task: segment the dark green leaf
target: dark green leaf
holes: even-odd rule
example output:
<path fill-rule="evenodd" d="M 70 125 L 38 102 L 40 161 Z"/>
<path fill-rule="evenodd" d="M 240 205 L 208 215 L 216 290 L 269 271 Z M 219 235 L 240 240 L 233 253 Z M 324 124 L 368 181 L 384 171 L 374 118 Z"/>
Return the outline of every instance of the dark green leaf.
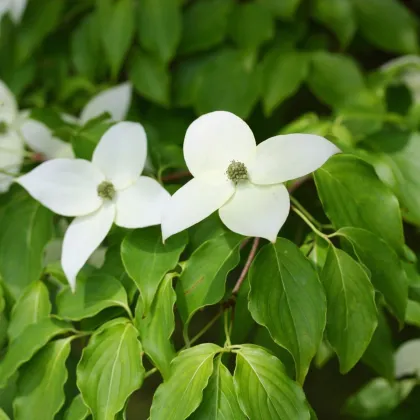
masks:
<path fill-rule="evenodd" d="M 160 105 L 167 106 L 169 102 L 169 74 L 165 64 L 154 57 L 143 52 L 137 51 L 132 58 L 129 70 L 129 77 L 138 93 L 148 99 Z"/>
<path fill-rule="evenodd" d="M 44 346 L 54 337 L 61 334 L 72 331 L 71 326 L 65 322 L 50 318 L 40 319 L 38 323 L 30 325 L 11 343 L 6 354 L 0 363 L 0 389 L 5 387 L 9 378 L 14 374 L 21 365 L 30 360 L 35 353 Z"/>
<path fill-rule="evenodd" d="M 54 341 L 46 345 L 43 349 L 39 351 L 31 361 L 23 367 L 18 380 L 18 390 L 16 398 L 14 402 L 14 410 L 15 418 L 20 419 L 41 418 L 46 419 L 53 419 L 65 401 L 64 385 L 67 380 L 66 360 L 69 355 L 71 347 L 70 344 L 72 337 Z"/>
<path fill-rule="evenodd" d="M 175 326 L 174 306 L 176 299 L 176 294 L 172 285 L 173 278 L 176 274 L 172 273 L 166 275 L 161 283 L 152 303 L 150 310 L 145 313 L 141 297 L 138 300 L 135 321 L 145 353 L 150 357 L 154 364 L 159 370 L 166 381 L 170 374 L 170 363 L 175 356 L 175 350 L 171 340 L 172 333 L 174 332 Z"/>
<path fill-rule="evenodd" d="M 65 319 L 74 320 L 79 320 L 94 316 L 104 309 L 113 306 L 119 306 L 123 308 L 130 314 L 130 309 L 128 306 L 126 291 L 120 282 L 112 276 L 99 274 L 84 278 L 79 278 L 78 281 L 76 291 L 73 293 L 70 287 L 64 287 L 57 297 L 58 316 Z"/>
<path fill-rule="evenodd" d="M 383 49 L 394 52 L 410 54 L 418 53 L 417 33 L 416 29 L 415 18 L 402 3 L 396 0 L 352 0 L 360 29 L 365 38 L 376 46 Z"/>
<path fill-rule="evenodd" d="M 81 394 L 78 394 L 72 401 L 64 416 L 64 420 L 84 420 L 90 415 L 89 410 L 84 403 Z"/>
<path fill-rule="evenodd" d="M 302 0 L 257 0 L 262 4 L 268 8 L 277 16 L 281 18 L 285 18 L 289 19 L 293 17 L 301 1 Z"/>
<path fill-rule="evenodd" d="M 249 309 L 255 321 L 267 328 L 276 343 L 285 348 L 291 353 L 294 359 L 296 368 L 296 375 L 299 382 L 303 383 L 311 361 L 317 351 L 321 341 L 326 321 L 326 300 L 324 292 L 316 271 L 310 262 L 305 258 L 296 245 L 285 239 L 279 237 L 274 245 L 266 245 L 259 253 L 252 265 L 250 272 L 250 280 Z"/>
<path fill-rule="evenodd" d="M 263 101 L 265 114 L 270 115 L 275 108 L 288 98 L 296 93 L 304 80 L 306 79 L 308 71 L 308 56 L 304 53 L 293 51 L 285 52 L 274 50 L 272 54 L 268 54 L 264 62 L 263 79 Z"/>
<path fill-rule="evenodd" d="M 42 271 L 42 263 L 43 251 L 52 234 L 52 213 L 32 198 L 25 191 L 19 191 L 7 205 L 2 210 L 0 217 L 0 272 L 6 287 L 10 291 L 14 298 L 18 298 L 26 286 L 40 278 Z"/>
<path fill-rule="evenodd" d="M 150 413 L 150 420 L 183 420 L 196 410 L 202 399 L 203 391 L 206 386 L 213 371 L 213 357 L 223 349 L 214 344 L 207 343 L 196 346 L 183 351 L 173 360 L 171 375 L 169 379 L 160 385 L 155 393 Z"/>
<path fill-rule="evenodd" d="M 28 325 L 35 324 L 44 318 L 48 317 L 51 311 L 51 304 L 49 299 L 49 295 L 47 287 L 42 282 L 38 281 L 31 284 L 26 288 L 13 308 L 8 329 L 9 340 L 13 341 L 25 330 Z"/>
<path fill-rule="evenodd" d="M 228 20 L 234 4 L 232 0 L 197 0 L 190 5 L 185 11 L 183 18 L 183 28 L 180 46 L 180 52 L 184 54 L 207 50 L 221 43 L 225 38 L 228 28 Z"/>
<path fill-rule="evenodd" d="M 321 168 L 315 172 L 315 179 L 318 192 L 326 214 L 336 228 L 352 226 L 368 230 L 385 240 L 400 256 L 404 256 L 404 240 L 401 217 L 398 200 L 386 186 L 377 177 L 372 167 L 360 159 L 349 155 L 338 155 L 333 157 Z M 378 203 L 380 203 L 380 211 L 378 211 Z"/>
<path fill-rule="evenodd" d="M 177 308 L 186 327 L 194 313 L 199 309 L 205 306 L 214 304 L 220 301 L 224 295 L 226 278 L 228 274 L 239 262 L 239 246 L 243 239 L 240 235 L 228 232 L 202 244 L 191 256 L 185 264 L 183 270 L 176 287 L 177 297 Z"/>
<path fill-rule="evenodd" d="M 139 5 L 139 18 L 138 27 L 139 41 L 142 46 L 151 53 L 155 53 L 163 62 L 167 62 L 174 57 L 181 35 L 181 16 L 179 0 L 142 0 Z"/>
<path fill-rule="evenodd" d="M 135 230 L 128 234 L 122 243 L 121 248 L 121 254 L 123 263 L 127 272 L 137 285 L 141 293 L 143 311 L 147 312 L 151 305 L 160 283 L 164 277 L 166 273 L 175 268 L 179 260 L 180 256 L 186 245 L 188 238 L 186 232 L 181 233 L 170 238 L 163 245 L 160 227 L 149 227 L 151 228 Z"/>
<path fill-rule="evenodd" d="M 377 316 L 374 290 L 366 273 L 362 267 L 347 254 L 343 250 L 334 248 L 331 244 L 321 276 L 327 296 L 327 332 L 328 340 L 338 356 L 340 363 L 340 371 L 345 374 L 353 367 L 362 356 L 370 342 L 377 325 Z"/>
<path fill-rule="evenodd" d="M 83 353 L 77 368 L 77 385 L 86 404 L 90 409 L 94 418 L 109 420 L 114 419 L 116 414 L 122 410 L 126 401 L 131 394 L 141 386 L 144 376 L 144 369 L 141 358 L 142 348 L 137 338 L 137 331 L 131 323 L 126 320 L 114 320 L 104 326 L 93 335 Z"/>
<path fill-rule="evenodd" d="M 283 364 L 275 357 L 262 348 L 254 345 L 243 345 L 237 352 L 236 366 L 234 376 L 235 386 L 241 408 L 247 415 L 251 419 L 259 419 L 282 420 L 287 419 L 306 420 L 310 420 L 310 415 L 302 389 L 287 376 Z"/>
<path fill-rule="evenodd" d="M 220 420 L 232 419 L 237 420 L 245 420 L 246 418 L 239 406 L 234 386 L 233 378 L 229 371 L 221 362 L 221 358 L 219 356 L 214 362 L 214 366 L 213 373 L 203 394 L 203 400 L 198 408 L 189 418 L 189 420 L 201 420 L 205 419 Z"/>

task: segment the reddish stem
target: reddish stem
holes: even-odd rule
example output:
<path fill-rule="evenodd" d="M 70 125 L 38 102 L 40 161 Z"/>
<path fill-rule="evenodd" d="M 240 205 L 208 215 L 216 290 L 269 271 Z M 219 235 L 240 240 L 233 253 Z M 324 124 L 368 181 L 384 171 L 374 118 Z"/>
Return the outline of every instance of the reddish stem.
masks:
<path fill-rule="evenodd" d="M 191 176 L 191 173 L 188 171 L 179 171 L 181 172 L 176 172 L 171 174 L 165 175 L 167 176 L 162 177 L 162 181 L 165 182 L 172 181 L 180 179 Z"/>

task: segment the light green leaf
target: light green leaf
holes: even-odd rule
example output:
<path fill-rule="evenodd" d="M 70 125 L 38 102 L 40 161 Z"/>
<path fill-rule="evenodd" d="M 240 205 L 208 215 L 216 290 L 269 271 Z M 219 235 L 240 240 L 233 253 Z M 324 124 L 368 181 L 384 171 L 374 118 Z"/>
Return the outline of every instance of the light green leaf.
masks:
<path fill-rule="evenodd" d="M 134 230 L 126 236 L 121 245 L 121 255 L 123 263 L 127 272 L 137 285 L 141 293 L 143 311 L 147 312 L 151 305 L 160 283 L 164 277 L 166 273 L 175 268 L 186 245 L 188 238 L 186 232 L 181 233 L 170 238 L 163 244 L 160 227 L 151 227 L 146 229 Z"/>
<path fill-rule="evenodd" d="M 386 186 L 377 177 L 372 167 L 357 157 L 346 155 L 338 155 L 329 159 L 327 163 L 315 172 L 315 180 L 319 196 L 326 214 L 336 228 L 347 227 L 351 226 L 365 229 L 374 233 L 386 241 L 400 256 L 404 256 L 404 240 L 401 216 L 398 200 Z M 380 203 L 381 211 L 378 211 L 378 203 Z"/>
<path fill-rule="evenodd" d="M 322 269 L 325 263 L 326 258 L 328 251 L 328 242 L 316 235 L 315 235 L 312 248 L 308 256 L 308 258 L 314 265 L 318 272 L 322 271 Z"/>
<path fill-rule="evenodd" d="M 116 414 L 122 410 L 126 401 L 131 394 L 141 386 L 144 376 L 144 369 L 141 358 L 142 348 L 137 338 L 137 331 L 130 322 L 117 322 L 113 320 L 92 336 L 88 345 L 84 350 L 77 368 L 77 385 L 86 404 L 90 409 L 94 417 L 103 420 L 114 420 Z"/>
<path fill-rule="evenodd" d="M 408 282 L 405 272 L 397 255 L 391 247 L 383 240 L 374 234 L 364 229 L 348 227 L 340 229 L 336 234 L 345 238 L 350 242 L 358 259 L 367 267 L 371 275 L 371 280 L 375 288 L 382 294 L 401 324 L 404 324 L 405 313 L 407 305 L 408 295 Z"/>
<path fill-rule="evenodd" d="M 137 51 L 133 55 L 129 69 L 129 77 L 138 93 L 147 99 L 163 106 L 167 106 L 169 102 L 169 88 L 170 78 L 168 70 L 165 64 L 154 57 L 143 52 Z"/>
<path fill-rule="evenodd" d="M 355 95 L 366 88 L 362 73 L 353 59 L 345 55 L 326 52 L 314 52 L 311 57 L 311 68 L 307 79 L 309 87 L 314 94 L 321 101 L 332 107 L 338 107 L 344 104 L 348 100 L 349 96 Z"/>
<path fill-rule="evenodd" d="M 234 4 L 232 0 L 197 0 L 187 7 L 183 15 L 183 28 L 181 41 L 179 50 L 181 54 L 187 54 L 207 50 L 223 42 L 228 30 L 228 20 Z"/>
<path fill-rule="evenodd" d="M 47 287 L 42 282 L 38 281 L 31 284 L 26 288 L 13 308 L 8 329 L 9 340 L 12 341 L 16 339 L 25 329 L 28 325 L 35 324 L 43 318 L 48 317 L 51 311 L 51 304 L 49 299 L 49 295 Z"/>
<path fill-rule="evenodd" d="M 297 381 L 303 383 L 312 359 L 316 353 L 321 342 L 326 321 L 326 298 L 316 270 L 293 243 L 283 238 L 278 238 L 274 245 L 266 245 L 258 254 L 252 265 L 249 275 L 250 280 L 249 309 L 255 321 L 267 328 L 275 342 L 289 351 L 295 362 Z"/>
<path fill-rule="evenodd" d="M 199 309 L 205 306 L 214 304 L 220 301 L 224 295 L 226 278 L 228 274 L 239 262 L 239 246 L 244 238 L 231 232 L 228 232 L 202 244 L 191 256 L 186 262 L 176 287 L 177 297 L 177 309 L 186 328 L 193 314 Z"/>
<path fill-rule="evenodd" d="M 65 322 L 52 318 L 43 318 L 38 323 L 29 325 L 10 345 L 6 354 L 0 363 L 0 388 L 4 388 L 8 380 L 22 364 L 30 360 L 35 353 L 44 346 L 54 337 L 61 334 L 72 331 L 71 325 Z"/>
<path fill-rule="evenodd" d="M 78 394 L 72 401 L 64 416 L 64 420 L 84 420 L 90 415 L 89 410 L 84 403 L 81 394 Z"/>
<path fill-rule="evenodd" d="M 417 34 L 415 18 L 403 4 L 396 0 L 352 0 L 359 26 L 361 31 L 365 38 L 379 48 L 394 52 L 405 54 L 414 54 L 418 52 Z"/>
<path fill-rule="evenodd" d="M 262 4 L 274 13 L 277 17 L 290 19 L 292 18 L 302 0 L 257 0 Z"/>
<path fill-rule="evenodd" d="M 274 37 L 275 31 L 275 23 L 272 15 L 269 10 L 255 1 L 243 4 L 237 4 L 233 10 L 229 25 L 229 32 L 232 39 L 238 47 L 245 49 L 257 49 L 262 45 Z"/>
<path fill-rule="evenodd" d="M 295 94 L 307 76 L 309 67 L 308 55 L 297 51 L 281 51 L 273 50 L 273 53 L 267 55 L 263 65 L 263 97 L 264 111 L 267 116 L 271 115 L 272 111 L 285 100 Z"/>
<path fill-rule="evenodd" d="M 169 377 L 170 371 L 170 363 L 175 356 L 175 350 L 171 340 L 172 333 L 174 332 L 175 326 L 174 306 L 176 299 L 176 294 L 173 289 L 172 282 L 175 275 L 174 272 L 166 275 L 161 283 L 152 303 L 150 310 L 145 314 L 144 308 L 141 297 L 138 300 L 135 321 L 145 353 L 150 357 L 154 364 L 159 370 L 165 380 Z"/>
<path fill-rule="evenodd" d="M 169 379 L 161 384 L 155 393 L 150 413 L 150 420 L 184 420 L 196 410 L 202 399 L 203 391 L 206 386 L 213 371 L 213 359 L 216 354 L 222 350 L 219 346 L 209 343 L 196 346 L 183 351 L 173 360 L 171 375 Z"/>
<path fill-rule="evenodd" d="M 237 397 L 234 386 L 233 378 L 228 369 L 222 364 L 220 356 L 214 362 L 214 366 L 213 373 L 203 394 L 203 399 L 199 407 L 189 418 L 189 420 L 201 420 L 205 419 L 220 420 L 232 419 L 237 420 L 245 420 L 246 418 L 239 406 Z"/>
<path fill-rule="evenodd" d="M 107 0 L 98 2 L 98 10 L 100 22 L 100 35 L 104 52 L 111 69 L 111 75 L 115 80 L 122 66 L 125 57 L 131 45 L 134 36 L 135 28 L 135 16 L 133 0 L 122 0 L 110 1 Z"/>
<path fill-rule="evenodd" d="M 0 408 L 0 420 L 10 420 L 10 419 L 4 411 Z"/>
<path fill-rule="evenodd" d="M 394 350 L 391 331 L 384 316 L 383 311 L 378 311 L 378 325 L 366 350 L 362 357 L 362 361 L 373 369 L 378 374 L 390 381 L 394 379 L 395 366 L 394 359 Z"/>
<path fill-rule="evenodd" d="M 222 109 L 234 113 L 242 118 L 246 118 L 250 113 L 258 100 L 260 95 L 262 78 L 262 73 L 259 68 L 254 65 L 254 57 L 241 51 L 227 49 L 218 51 L 203 69 L 202 78 L 200 83 L 196 87 L 195 97 L 193 101 L 194 108 L 198 114 L 206 113 Z"/>
<path fill-rule="evenodd" d="M 418 327 L 420 327 L 420 303 L 417 303 L 419 302 L 413 300 L 409 300 L 408 302 L 406 315 L 405 320 L 407 324 L 414 325 Z"/>
<path fill-rule="evenodd" d="M 331 245 L 327 257 L 321 276 L 327 296 L 327 336 L 329 342 L 337 354 L 340 362 L 340 373 L 346 373 L 353 367 L 362 356 L 370 342 L 377 325 L 377 316 L 374 290 L 366 273 L 362 267 L 345 252 Z"/>
<path fill-rule="evenodd" d="M 181 31 L 182 19 L 179 2 L 178 0 L 142 0 L 139 5 L 139 13 L 138 32 L 140 45 L 150 52 L 156 54 L 163 62 L 167 62 L 173 58 L 181 36 Z"/>
<path fill-rule="evenodd" d="M 259 419 L 282 420 L 286 419 L 303 420 L 310 420 L 310 414 L 302 389 L 287 376 L 283 364 L 277 358 L 269 353 L 264 349 L 260 347 L 252 345 L 243 345 L 237 353 L 236 366 L 234 376 L 235 387 L 239 399 L 239 403 L 242 409 L 250 419 Z"/>
<path fill-rule="evenodd" d="M 67 380 L 67 376 L 66 361 L 71 349 L 70 343 L 73 337 L 63 339 L 54 341 L 46 345 L 43 349 L 39 351 L 31 361 L 24 366 L 19 376 L 17 396 L 14 402 L 14 413 L 16 419 L 20 419 L 41 418 L 47 420 L 53 420 L 55 416 L 65 401 L 64 385 Z"/>
<path fill-rule="evenodd" d="M 52 234 L 52 213 L 32 198 L 23 190 L 17 192 L 3 209 L 0 215 L 0 272 L 6 287 L 16 299 L 21 295 L 26 286 L 40 278 L 42 271 L 42 265 L 43 251 Z"/>
<path fill-rule="evenodd" d="M 335 33 L 342 46 L 347 46 L 353 37 L 356 30 L 356 23 L 353 9 L 352 0 L 315 0 L 313 4 L 313 15 L 316 20 L 323 24 L 333 32 Z"/>
<path fill-rule="evenodd" d="M 76 291 L 73 293 L 70 287 L 64 287 L 57 297 L 58 316 L 65 319 L 74 320 L 79 320 L 94 316 L 104 309 L 113 306 L 119 306 L 123 308 L 130 314 L 130 309 L 128 305 L 126 291 L 120 282 L 112 276 L 101 274 L 97 274 L 86 278 L 82 278 L 78 279 Z"/>

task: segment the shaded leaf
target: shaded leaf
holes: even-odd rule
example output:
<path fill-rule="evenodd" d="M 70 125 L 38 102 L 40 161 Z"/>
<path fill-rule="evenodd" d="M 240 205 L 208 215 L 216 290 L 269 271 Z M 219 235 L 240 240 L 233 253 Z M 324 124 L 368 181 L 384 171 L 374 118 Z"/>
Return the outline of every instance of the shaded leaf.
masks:
<path fill-rule="evenodd" d="M 84 403 L 81 394 L 78 394 L 72 401 L 69 407 L 66 411 L 64 415 L 64 420 L 84 420 L 90 415 L 89 410 Z"/>

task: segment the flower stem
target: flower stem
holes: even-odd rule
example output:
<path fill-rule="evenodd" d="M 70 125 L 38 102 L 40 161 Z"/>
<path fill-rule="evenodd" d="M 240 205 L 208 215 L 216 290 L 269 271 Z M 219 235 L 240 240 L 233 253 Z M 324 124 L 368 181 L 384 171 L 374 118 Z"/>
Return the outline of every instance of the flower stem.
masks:
<path fill-rule="evenodd" d="M 231 346 L 230 332 L 229 317 L 229 311 L 227 310 L 225 311 L 224 312 L 224 330 L 226 338 L 225 347 L 227 346 Z"/>
<path fill-rule="evenodd" d="M 247 260 L 243 269 L 232 291 L 232 295 L 235 296 L 239 293 L 240 288 L 242 284 L 245 279 L 253 260 L 255 257 L 258 247 L 260 239 L 261 238 L 255 237 L 257 238 L 254 238 L 253 244 Z"/>
<path fill-rule="evenodd" d="M 198 332 L 194 337 L 189 340 L 189 345 L 193 344 L 194 343 L 212 327 L 220 317 L 222 315 L 223 311 L 219 311 L 203 328 L 203 329 Z"/>
<path fill-rule="evenodd" d="M 145 379 L 152 375 L 158 371 L 159 370 L 155 367 L 156 368 L 153 368 L 149 370 L 145 373 L 144 378 Z"/>
<path fill-rule="evenodd" d="M 312 216 L 302 205 L 295 197 L 291 196 L 290 195 L 290 199 L 294 206 L 302 212 L 312 223 L 320 229 L 321 229 L 323 225 Z"/>
<path fill-rule="evenodd" d="M 331 243 L 329 236 L 321 232 L 305 215 L 305 214 L 300 211 L 297 207 L 293 206 L 290 208 L 308 225 L 314 233 L 321 237 L 330 243 Z"/>

